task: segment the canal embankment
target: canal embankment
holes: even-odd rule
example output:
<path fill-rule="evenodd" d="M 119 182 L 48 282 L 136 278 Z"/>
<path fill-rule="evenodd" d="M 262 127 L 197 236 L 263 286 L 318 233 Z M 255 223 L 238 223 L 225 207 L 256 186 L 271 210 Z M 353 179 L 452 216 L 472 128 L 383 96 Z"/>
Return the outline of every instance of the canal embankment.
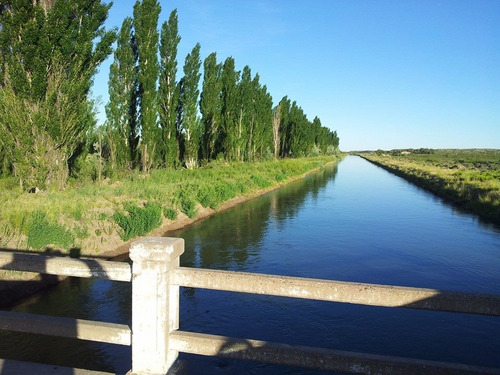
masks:
<path fill-rule="evenodd" d="M 339 155 L 250 163 L 236 163 L 216 162 L 194 170 L 153 171 L 147 175 L 134 173 L 120 180 L 74 186 L 62 192 L 40 192 L 36 194 L 28 194 L 12 189 L 1 195 L 0 202 L 3 208 L 0 214 L 0 246 L 2 250 L 37 252 L 53 255 L 110 259 L 125 256 L 132 241 L 140 236 L 149 235 L 165 236 L 170 231 L 186 227 L 198 221 L 279 188 L 342 159 L 343 155 Z M 61 280 L 34 274 L 0 270 L 0 295 L 1 305 L 5 306 L 25 295 L 29 295 Z"/>
<path fill-rule="evenodd" d="M 389 152 L 382 151 L 358 153 L 363 158 L 403 178 L 412 183 L 429 191 L 462 209 L 475 214 L 485 221 L 500 225 L 500 150 L 492 150 L 488 149 L 480 150 L 442 150 L 421 149 L 417 150 L 396 150 Z"/>

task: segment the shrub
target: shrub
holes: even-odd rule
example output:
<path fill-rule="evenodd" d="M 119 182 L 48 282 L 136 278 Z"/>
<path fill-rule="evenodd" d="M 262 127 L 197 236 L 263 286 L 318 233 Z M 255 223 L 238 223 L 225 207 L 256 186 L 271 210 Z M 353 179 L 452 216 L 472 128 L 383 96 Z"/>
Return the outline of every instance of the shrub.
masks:
<path fill-rule="evenodd" d="M 220 184 L 216 186 L 215 187 L 215 191 L 217 198 L 217 205 L 226 201 L 236 196 L 236 191 L 234 186 L 228 183 L 227 184 L 223 183 Z"/>
<path fill-rule="evenodd" d="M 189 198 L 182 201 L 181 200 L 181 204 L 182 212 L 183 212 L 190 218 L 194 218 L 197 214 L 196 202 L 192 199 Z"/>
<path fill-rule="evenodd" d="M 194 199 L 189 196 L 189 195 L 182 192 L 181 191 L 180 198 L 181 211 L 186 214 L 189 218 L 193 218 L 196 216 L 197 212 L 196 203 Z"/>
<path fill-rule="evenodd" d="M 178 215 L 177 211 L 175 209 L 171 208 L 169 208 L 165 207 L 163 210 L 164 217 L 170 220 L 174 220 L 177 219 Z"/>
<path fill-rule="evenodd" d="M 180 211 L 184 213 L 190 218 L 194 218 L 197 214 L 196 202 L 197 203 L 195 196 L 197 198 L 200 187 L 190 184 L 185 184 L 177 193 L 177 198 L 176 200 L 180 206 Z"/>
<path fill-rule="evenodd" d="M 198 190 L 197 197 L 200 203 L 205 207 L 210 207 L 214 209 L 218 207 L 222 203 L 236 196 L 236 187 L 232 185 L 228 182 L 222 182 L 211 186 L 207 185 L 203 186 Z"/>
<path fill-rule="evenodd" d="M 28 247 L 39 250 L 44 248 L 49 245 L 58 246 L 67 249 L 73 244 L 74 240 L 72 233 L 58 224 L 49 222 L 44 212 L 38 211 L 32 213 L 28 226 L 27 235 L 27 243 Z"/>
<path fill-rule="evenodd" d="M 209 186 L 208 185 L 204 185 L 199 187 L 199 189 L 197 193 L 197 197 L 202 206 L 207 207 L 213 207 L 215 204 L 215 198 L 213 193 L 213 189 Z"/>
<path fill-rule="evenodd" d="M 321 155 L 321 150 L 319 146 L 315 144 L 314 144 L 311 149 L 309 156 L 317 156 Z"/>
<path fill-rule="evenodd" d="M 83 216 L 83 212 L 84 210 L 82 204 L 79 203 L 73 211 L 72 214 L 75 219 L 79 221 L 82 220 Z"/>
<path fill-rule="evenodd" d="M 97 154 L 88 154 L 84 157 L 80 157 L 76 160 L 74 168 L 73 173 L 77 179 L 81 180 L 94 181 L 98 180 L 99 175 L 103 168 L 102 161 Z"/>
<path fill-rule="evenodd" d="M 162 210 L 160 205 L 156 203 L 148 202 L 141 208 L 129 203 L 125 207 L 127 213 L 119 212 L 115 212 L 113 218 L 117 224 L 121 227 L 123 231 L 120 235 L 123 240 L 126 241 L 134 237 L 144 235 L 161 225 L 161 220 Z"/>
<path fill-rule="evenodd" d="M 334 147 L 336 146 L 330 145 L 329 145 L 326 150 L 326 155 L 334 155 L 338 153 L 338 148 Z"/>

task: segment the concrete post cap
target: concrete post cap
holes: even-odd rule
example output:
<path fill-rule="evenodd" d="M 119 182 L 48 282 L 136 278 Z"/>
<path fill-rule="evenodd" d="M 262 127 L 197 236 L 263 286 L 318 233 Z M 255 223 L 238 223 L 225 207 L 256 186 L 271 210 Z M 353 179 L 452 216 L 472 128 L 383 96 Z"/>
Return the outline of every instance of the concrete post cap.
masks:
<path fill-rule="evenodd" d="M 130 250 L 130 257 L 134 262 L 143 260 L 163 262 L 168 262 L 180 256 L 184 251 L 184 239 L 180 238 L 166 237 L 145 237 L 131 243 Z"/>

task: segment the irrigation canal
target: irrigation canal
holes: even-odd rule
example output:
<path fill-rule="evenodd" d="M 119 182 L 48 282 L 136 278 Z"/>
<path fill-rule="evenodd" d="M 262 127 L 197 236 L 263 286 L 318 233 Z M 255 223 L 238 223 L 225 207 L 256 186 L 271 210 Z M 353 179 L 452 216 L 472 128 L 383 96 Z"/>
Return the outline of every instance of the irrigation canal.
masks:
<path fill-rule="evenodd" d="M 174 237 L 184 237 L 187 250 L 180 260 L 183 266 L 223 269 L 338 280 L 500 294 L 500 228 L 480 222 L 475 216 L 463 213 L 424 191 L 358 157 L 349 156 L 336 166 L 331 166 L 300 181 L 197 223 L 189 228 L 170 233 Z M 500 319 L 492 317 L 372 307 L 190 289 L 181 289 L 180 327 L 184 330 L 370 353 L 463 363 L 500 368 Z M 13 309 L 18 311 L 57 315 L 130 324 L 130 284 L 97 280 L 69 279 L 58 286 L 26 301 Z M 111 345 L 14 333 L 0 332 L 0 357 L 25 360 L 122 373 L 130 369 L 130 348 Z M 221 359 L 180 355 L 189 361 L 190 374 L 318 374 L 322 372 Z"/>

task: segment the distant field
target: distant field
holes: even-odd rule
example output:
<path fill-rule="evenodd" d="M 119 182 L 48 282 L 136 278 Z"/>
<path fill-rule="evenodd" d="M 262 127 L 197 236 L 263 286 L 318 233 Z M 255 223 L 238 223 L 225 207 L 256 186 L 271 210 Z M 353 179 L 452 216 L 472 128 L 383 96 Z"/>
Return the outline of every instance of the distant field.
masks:
<path fill-rule="evenodd" d="M 463 150 L 451 149 L 435 150 L 431 149 L 403 150 L 382 151 L 361 153 L 359 155 L 372 162 L 418 185 L 471 212 L 475 213 L 484 219 L 500 225 L 500 150 L 486 149 L 467 149 Z"/>

